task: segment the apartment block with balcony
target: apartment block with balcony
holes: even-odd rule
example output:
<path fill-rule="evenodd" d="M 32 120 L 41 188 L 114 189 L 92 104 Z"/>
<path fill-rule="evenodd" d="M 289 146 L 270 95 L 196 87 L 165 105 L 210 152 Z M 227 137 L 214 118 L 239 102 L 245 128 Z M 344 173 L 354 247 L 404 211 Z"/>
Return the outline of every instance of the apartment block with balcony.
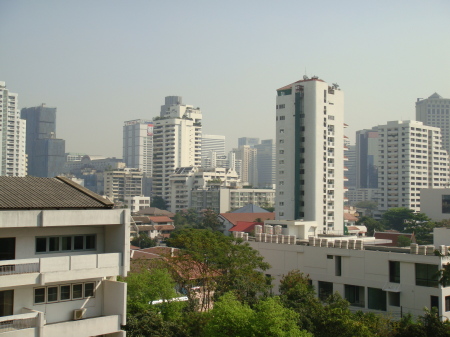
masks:
<path fill-rule="evenodd" d="M 425 125 L 418 121 L 392 121 L 378 127 L 378 168 L 379 210 L 383 211 L 395 207 L 406 207 L 420 212 L 420 191 L 424 188 L 446 188 L 449 181 L 449 160 L 447 151 L 442 147 L 441 132 L 439 128 Z"/>
<path fill-rule="evenodd" d="M 124 337 L 125 333 L 120 327 L 126 323 L 126 283 L 116 281 L 118 275 L 125 277 L 129 269 L 129 209 L 113 209 L 113 203 L 95 194 L 64 177 L 50 178 L 26 177 L 0 177 L 0 336 L 11 337 L 74 337 L 93 336 Z"/>

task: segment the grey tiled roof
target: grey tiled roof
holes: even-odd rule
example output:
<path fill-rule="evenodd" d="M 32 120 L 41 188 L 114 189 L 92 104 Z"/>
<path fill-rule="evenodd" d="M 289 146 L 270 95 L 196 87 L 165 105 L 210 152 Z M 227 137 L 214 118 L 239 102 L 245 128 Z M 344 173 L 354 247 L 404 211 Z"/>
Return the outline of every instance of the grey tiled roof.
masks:
<path fill-rule="evenodd" d="M 114 204 L 98 195 L 65 177 L 48 178 L 32 177 L 12 177 L 0 176 L 0 209 L 90 209 L 113 208 Z"/>

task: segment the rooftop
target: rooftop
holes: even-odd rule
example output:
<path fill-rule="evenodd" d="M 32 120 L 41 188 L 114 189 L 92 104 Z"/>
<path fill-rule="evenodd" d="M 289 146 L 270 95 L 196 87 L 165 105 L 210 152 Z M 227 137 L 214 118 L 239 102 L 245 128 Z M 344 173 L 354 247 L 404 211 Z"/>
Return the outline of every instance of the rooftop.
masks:
<path fill-rule="evenodd" d="M 96 194 L 82 186 L 65 177 L 46 178 L 26 176 L 28 177 L 16 177 L 0 176 L 0 209 L 5 210 L 34 209 L 113 209 L 114 203 Z"/>

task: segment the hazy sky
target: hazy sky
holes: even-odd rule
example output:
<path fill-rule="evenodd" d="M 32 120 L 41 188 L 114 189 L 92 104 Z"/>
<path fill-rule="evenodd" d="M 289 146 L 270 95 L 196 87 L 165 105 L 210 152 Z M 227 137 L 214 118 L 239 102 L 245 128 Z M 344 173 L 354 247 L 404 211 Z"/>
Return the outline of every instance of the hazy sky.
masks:
<path fill-rule="evenodd" d="M 435 92 L 450 98 L 450 0 L 364 1 L 214 1 L 122 1 L 0 0 L 0 81 L 5 81 L 9 90 L 18 93 L 20 107 L 36 106 L 42 103 L 57 107 L 57 137 L 66 139 L 66 151 L 122 157 L 122 121 L 157 116 L 166 95 L 183 95 L 183 102 L 203 109 L 203 133 L 226 135 L 227 149 L 237 145 L 237 138 L 245 136 L 266 139 L 275 137 L 275 89 L 300 79 L 305 74 L 318 76 L 329 83 L 337 82 L 345 94 L 345 119 L 348 126 L 346 133 L 353 142 L 355 131 L 399 119 L 414 119 L 414 103 L 418 97 L 427 97 Z"/>

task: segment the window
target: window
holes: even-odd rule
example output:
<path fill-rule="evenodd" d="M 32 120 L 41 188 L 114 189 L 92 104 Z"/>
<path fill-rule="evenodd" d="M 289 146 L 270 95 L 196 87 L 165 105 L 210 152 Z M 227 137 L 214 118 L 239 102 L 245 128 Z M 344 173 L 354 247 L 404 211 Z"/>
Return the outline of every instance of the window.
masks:
<path fill-rule="evenodd" d="M 438 287 L 438 265 L 424 264 L 415 263 L 415 269 L 416 285 L 420 286 L 433 287 Z"/>
<path fill-rule="evenodd" d="M 389 305 L 392 306 L 400 307 L 400 293 L 398 292 L 388 292 Z"/>
<path fill-rule="evenodd" d="M 55 285 L 44 287 L 34 288 L 34 304 L 54 303 L 64 301 L 76 300 L 93 297 L 95 296 L 95 282 L 85 282 L 87 283 L 71 284 L 59 285 Z"/>
<path fill-rule="evenodd" d="M 344 288 L 345 298 L 350 304 L 352 306 L 364 307 L 365 306 L 364 301 L 364 287 L 351 285 L 345 285 Z"/>
<path fill-rule="evenodd" d="M 331 282 L 319 281 L 318 284 L 318 295 L 321 300 L 324 301 L 331 295 L 333 294 L 333 283 Z"/>
<path fill-rule="evenodd" d="M 280 129 L 279 132 L 279 133 L 283 134 L 281 133 L 284 133 L 284 129 Z"/>
<path fill-rule="evenodd" d="M 386 305 L 386 292 L 381 289 L 375 288 L 370 288 L 369 286 L 368 291 L 368 308 L 370 309 L 386 311 L 387 310 Z"/>
<path fill-rule="evenodd" d="M 89 235 L 60 236 L 42 237 L 36 237 L 35 244 L 35 249 L 36 253 L 49 253 L 58 252 L 88 250 L 96 250 L 96 234 L 91 234 Z"/>
<path fill-rule="evenodd" d="M 442 195 L 442 213 L 450 214 L 450 195 Z"/>
<path fill-rule="evenodd" d="M 280 115 L 279 120 L 285 120 L 285 116 L 281 116 Z"/>
<path fill-rule="evenodd" d="M 335 276 L 341 276 L 342 274 L 342 257 L 340 256 L 335 256 Z"/>
<path fill-rule="evenodd" d="M 450 311 L 450 296 L 446 296 L 445 299 L 445 311 Z"/>
<path fill-rule="evenodd" d="M 398 261 L 389 261 L 389 282 L 398 283 L 400 283 L 400 262 Z"/>

